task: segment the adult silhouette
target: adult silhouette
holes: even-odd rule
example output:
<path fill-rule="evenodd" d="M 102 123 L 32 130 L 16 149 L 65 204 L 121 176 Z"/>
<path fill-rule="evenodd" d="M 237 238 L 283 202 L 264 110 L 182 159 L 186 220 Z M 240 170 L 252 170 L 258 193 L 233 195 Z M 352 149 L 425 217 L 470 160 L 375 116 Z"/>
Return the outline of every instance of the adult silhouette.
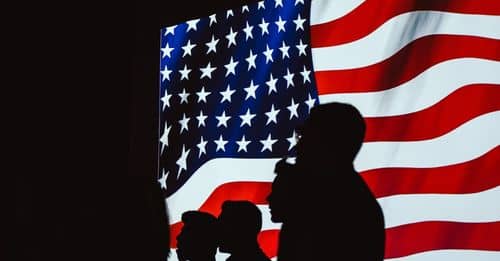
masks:
<path fill-rule="evenodd" d="M 212 214 L 200 211 L 188 211 L 183 213 L 181 217 L 183 224 L 181 231 L 177 237 L 177 256 L 179 261 L 215 261 L 215 257 L 217 250 L 218 239 L 217 238 L 217 219 Z"/>
<path fill-rule="evenodd" d="M 382 261 L 384 256 L 385 238 L 384 218 L 381 208 L 367 185 L 353 166 L 354 159 L 361 147 L 365 132 L 365 123 L 359 111 L 351 105 L 342 103 L 331 103 L 314 107 L 303 125 L 298 128 L 299 138 L 296 147 L 297 156 L 295 164 L 289 164 L 283 159 L 278 162 L 275 167 L 276 176 L 268 200 L 273 222 L 283 222 L 279 240 L 278 261 L 301 260 L 329 260 L 346 257 L 350 260 L 365 260 Z"/>
<path fill-rule="evenodd" d="M 262 227 L 262 214 L 255 204 L 249 201 L 235 201 L 227 200 L 222 205 L 222 211 L 218 218 L 220 235 L 219 250 L 222 252 L 232 254 L 226 259 L 229 261 L 271 261 L 262 251 L 257 241 L 257 237 Z"/>

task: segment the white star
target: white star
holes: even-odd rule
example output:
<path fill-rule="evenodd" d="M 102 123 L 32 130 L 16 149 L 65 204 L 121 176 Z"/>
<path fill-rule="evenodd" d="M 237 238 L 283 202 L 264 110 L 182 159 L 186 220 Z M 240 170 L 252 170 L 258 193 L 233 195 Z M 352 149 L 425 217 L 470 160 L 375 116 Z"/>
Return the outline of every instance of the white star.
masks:
<path fill-rule="evenodd" d="M 312 99 L 311 95 L 309 93 L 308 98 L 309 99 L 304 102 L 307 104 L 309 111 L 315 106 L 315 103 L 316 99 Z"/>
<path fill-rule="evenodd" d="M 215 39 L 213 35 L 212 36 L 212 40 L 210 42 L 206 43 L 206 45 L 208 48 L 207 53 L 205 54 L 209 54 L 212 50 L 215 54 L 217 52 L 216 47 L 216 46 L 219 41 L 219 39 Z"/>
<path fill-rule="evenodd" d="M 269 24 L 270 23 L 268 23 L 263 19 L 265 18 L 262 18 L 262 22 L 259 25 L 260 29 L 261 27 L 262 35 L 264 35 L 265 33 L 269 34 L 268 28 Z"/>
<path fill-rule="evenodd" d="M 230 116 L 226 116 L 226 115 L 224 110 L 221 116 L 216 116 L 216 118 L 219 122 L 218 121 L 217 127 L 218 127 L 222 125 L 226 127 L 227 127 L 227 121 L 232 117 Z"/>
<path fill-rule="evenodd" d="M 255 56 L 252 52 L 252 50 L 250 50 L 250 52 L 249 56 L 245 59 L 248 63 L 249 65 L 248 64 L 248 69 L 249 71 L 252 67 L 255 68 L 256 68 L 256 65 L 255 60 L 257 56 L 255 53 Z"/>
<path fill-rule="evenodd" d="M 169 101 L 172 95 L 167 93 L 166 89 L 164 95 L 161 99 L 161 100 L 163 103 L 162 111 L 163 109 L 164 111 L 165 107 L 170 107 L 170 105 Z"/>
<path fill-rule="evenodd" d="M 181 79 L 179 80 L 188 79 L 189 81 L 189 74 L 192 70 L 187 68 L 187 65 L 185 65 L 183 69 L 178 72 L 181 74 Z"/>
<path fill-rule="evenodd" d="M 267 84 L 269 88 L 268 95 L 270 95 L 273 91 L 277 93 L 276 84 L 278 80 L 279 79 L 274 79 L 272 75 L 272 72 L 270 75 L 270 80 L 268 81 L 266 81 L 266 86 Z"/>
<path fill-rule="evenodd" d="M 310 70 L 306 70 L 306 68 L 304 64 L 304 68 L 302 72 L 299 73 L 303 76 L 303 83 L 310 82 L 311 82 L 310 79 L 309 74 L 310 76 L 311 71 Z"/>
<path fill-rule="evenodd" d="M 199 142 L 196 146 L 198 147 L 199 151 L 199 156 L 200 158 L 202 154 L 206 154 L 206 146 L 208 142 L 206 140 L 205 142 L 202 135 L 201 137 L 200 144 Z"/>
<path fill-rule="evenodd" d="M 229 142 L 224 140 L 223 139 L 222 135 L 220 135 L 219 140 L 217 140 L 213 141 L 217 144 L 216 152 L 220 150 L 225 151 L 225 147 L 224 146 Z"/>
<path fill-rule="evenodd" d="M 181 56 L 183 57 L 188 54 L 191 55 L 191 50 L 197 45 L 195 44 L 191 44 L 190 40 L 188 40 L 188 42 L 185 46 L 181 47 L 184 51 L 183 55 Z"/>
<path fill-rule="evenodd" d="M 232 73 L 234 75 L 236 75 L 235 70 L 236 65 L 240 62 L 236 61 L 233 61 L 233 57 L 231 57 L 230 62 L 228 64 L 224 65 L 227 71 L 226 70 L 226 75 L 224 76 L 227 76 Z"/>
<path fill-rule="evenodd" d="M 231 90 L 229 85 L 228 85 L 226 90 L 222 92 L 219 93 L 222 95 L 222 98 L 220 102 L 221 104 L 225 101 L 227 100 L 227 101 L 231 102 L 231 96 L 235 91 L 236 90 Z"/>
<path fill-rule="evenodd" d="M 279 20 L 274 23 L 278 26 L 278 34 L 282 29 L 285 33 L 286 31 L 284 26 L 286 22 L 286 20 L 283 21 L 281 17 L 282 16 L 279 16 Z"/>
<path fill-rule="evenodd" d="M 290 144 L 289 145 L 289 149 L 288 149 L 289 151 L 296 145 L 297 141 L 297 136 L 295 131 L 293 131 L 293 135 L 291 137 L 287 138 L 287 140 Z"/>
<path fill-rule="evenodd" d="M 251 141 L 246 141 L 244 134 L 242 138 L 240 141 L 236 141 L 236 143 L 237 143 L 239 147 L 237 152 L 241 152 L 239 151 L 243 150 L 246 152 L 247 152 L 247 147 L 250 142 L 251 144 Z"/>
<path fill-rule="evenodd" d="M 272 152 L 272 145 L 277 142 L 277 139 L 273 139 L 272 140 L 271 135 L 270 133 L 266 140 L 260 140 L 260 141 L 263 145 L 261 152 L 265 151 L 266 149 Z"/>
<path fill-rule="evenodd" d="M 282 53 L 282 59 L 284 59 L 286 57 L 290 58 L 288 51 L 290 47 L 288 45 L 287 47 L 284 40 L 282 43 L 282 47 L 279 48 Z"/>
<path fill-rule="evenodd" d="M 266 43 L 266 51 L 263 52 L 263 53 L 266 57 L 266 65 L 269 61 L 273 62 L 273 59 L 272 54 L 274 50 L 273 49 L 269 49 L 269 47 Z"/>
<path fill-rule="evenodd" d="M 227 11 L 226 18 L 229 18 L 229 16 L 234 16 L 234 13 L 232 9 L 228 10 Z"/>
<path fill-rule="evenodd" d="M 242 8 L 242 13 L 246 12 L 245 11 L 249 12 L 249 8 L 248 5 L 244 5 Z"/>
<path fill-rule="evenodd" d="M 179 124 L 181 124 L 181 128 L 180 133 L 182 133 L 185 128 L 187 132 L 188 130 L 188 123 L 190 119 L 189 116 L 187 119 L 185 113 L 183 113 L 183 119 L 179 120 Z"/>
<path fill-rule="evenodd" d="M 168 36 L 169 33 L 172 33 L 170 34 L 175 35 L 175 27 L 176 29 L 177 25 L 172 25 L 174 26 L 167 27 L 165 32 L 164 35 L 167 36 Z"/>
<path fill-rule="evenodd" d="M 167 68 L 167 67 L 166 65 L 162 71 L 160 71 L 162 76 L 162 82 L 166 79 L 170 81 L 170 77 L 169 77 L 172 72 L 172 71 Z"/>
<path fill-rule="evenodd" d="M 188 97 L 190 94 L 185 92 L 187 91 L 184 89 L 183 89 L 182 93 L 177 94 L 179 95 L 181 99 L 180 104 L 185 103 L 183 102 L 188 103 Z"/>
<path fill-rule="evenodd" d="M 197 30 L 197 23 L 201 20 L 199 19 L 195 19 L 185 22 L 188 24 L 188 28 L 187 28 L 186 32 L 189 32 L 191 29 L 195 31 Z"/>
<path fill-rule="evenodd" d="M 268 118 L 266 125 L 267 125 L 271 122 L 277 123 L 277 118 L 276 118 L 278 113 L 279 113 L 280 110 L 279 109 L 277 110 L 274 109 L 274 104 L 273 104 L 271 109 L 270 111 L 265 113 Z"/>
<path fill-rule="evenodd" d="M 209 16 L 210 22 L 209 20 L 209 25 L 210 27 L 213 23 L 217 23 L 216 16 L 216 14 L 213 14 Z"/>
<path fill-rule="evenodd" d="M 233 32 L 232 27 L 230 29 L 230 33 L 225 36 L 228 40 L 228 47 L 230 47 L 232 42 L 236 47 L 236 40 L 235 38 L 237 34 L 237 32 Z"/>
<path fill-rule="evenodd" d="M 244 40 L 248 40 L 248 38 L 254 39 L 253 38 L 252 31 L 254 26 L 249 26 L 248 22 L 246 22 L 246 27 L 242 30 L 244 31 L 246 35 L 246 39 Z"/>
<path fill-rule="evenodd" d="M 297 4 L 300 3 L 304 4 L 304 0 L 295 0 L 295 5 L 299 5 Z"/>
<path fill-rule="evenodd" d="M 283 5 L 282 0 L 275 0 L 275 8 L 277 8 L 279 6 L 283 7 Z"/>
<path fill-rule="evenodd" d="M 287 67 L 287 74 L 283 77 L 287 82 L 287 89 L 290 85 L 293 86 L 294 86 L 294 84 L 293 80 L 294 74 L 289 72 L 289 70 Z"/>
<path fill-rule="evenodd" d="M 306 49 L 307 45 L 305 43 L 304 45 L 301 38 L 300 43 L 301 44 L 295 46 L 299 49 L 299 56 L 303 54 L 304 54 L 305 57 L 306 55 Z"/>
<path fill-rule="evenodd" d="M 163 59 L 166 56 L 171 57 L 171 52 L 175 49 L 169 47 L 169 43 L 168 42 L 164 48 L 161 48 L 162 56 Z"/>
<path fill-rule="evenodd" d="M 254 97 L 252 98 L 256 99 L 256 93 L 255 95 L 256 89 L 260 86 L 258 85 L 254 85 L 253 80 L 251 80 L 250 86 L 246 88 L 243 89 L 247 92 L 247 94 L 245 100 L 246 100 L 250 97 Z"/>
<path fill-rule="evenodd" d="M 165 122 L 164 130 L 162 135 L 160 139 L 160 141 L 162 144 L 161 152 L 162 150 L 163 152 L 164 147 L 166 147 L 170 144 L 168 143 L 169 139 L 168 138 L 170 130 L 171 130 L 171 126 L 167 126 L 167 125 Z"/>
<path fill-rule="evenodd" d="M 163 170 L 162 175 L 160 179 L 158 179 L 158 181 L 160 184 L 161 188 L 165 189 L 167 188 L 166 184 L 166 180 L 168 176 L 169 172 L 165 173 L 165 170 Z"/>
<path fill-rule="evenodd" d="M 197 101 L 198 103 L 202 101 L 206 103 L 207 102 L 206 97 L 212 93 L 210 92 L 205 92 L 204 87 L 202 87 L 201 91 L 196 93 L 198 96 L 198 101 Z"/>
<path fill-rule="evenodd" d="M 196 118 L 198 121 L 198 127 L 202 126 L 206 126 L 205 123 L 205 121 L 208 116 L 204 115 L 202 110 L 201 112 L 200 110 L 200 115 L 198 116 L 196 116 Z"/>
<path fill-rule="evenodd" d="M 295 115 L 298 119 L 298 113 L 297 111 L 299 104 L 295 104 L 294 100 L 293 99 L 292 97 L 291 105 L 289 106 L 287 106 L 287 108 L 290 112 L 290 121 Z"/>
<path fill-rule="evenodd" d="M 186 170 L 187 168 L 187 163 L 186 163 L 188 155 L 189 155 L 190 149 L 186 151 L 185 149 L 185 145 L 183 145 L 182 152 L 181 156 L 180 157 L 176 162 L 176 163 L 179 167 L 178 174 L 177 173 L 177 178 L 178 178 L 182 170 Z"/>
<path fill-rule="evenodd" d="M 293 20 L 293 21 L 296 25 L 296 31 L 298 31 L 300 29 L 304 30 L 304 29 L 303 25 L 306 20 L 307 19 L 302 19 L 300 15 L 299 13 L 297 19 Z"/>
<path fill-rule="evenodd" d="M 258 4 L 258 10 L 262 8 L 263 9 L 265 9 L 264 1 L 259 1 Z"/>
<path fill-rule="evenodd" d="M 246 124 L 251 127 L 251 120 L 257 115 L 250 113 L 250 109 L 247 109 L 247 111 L 245 115 L 240 115 L 241 120 L 242 118 L 242 122 L 240 126 L 240 127 L 244 126 Z"/>
<path fill-rule="evenodd" d="M 210 61 L 205 68 L 200 68 L 201 73 L 202 71 L 202 76 L 201 74 L 200 79 L 203 79 L 203 77 L 209 77 L 207 78 L 211 79 L 211 73 L 215 70 L 216 70 L 217 67 L 211 67 Z"/>

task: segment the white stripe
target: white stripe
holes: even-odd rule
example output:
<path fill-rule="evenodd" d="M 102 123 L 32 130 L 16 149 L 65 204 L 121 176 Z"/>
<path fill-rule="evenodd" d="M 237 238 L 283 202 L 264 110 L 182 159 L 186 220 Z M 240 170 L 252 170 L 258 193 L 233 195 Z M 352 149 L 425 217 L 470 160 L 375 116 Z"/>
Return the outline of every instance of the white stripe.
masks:
<path fill-rule="evenodd" d="M 428 108 L 458 89 L 466 85 L 482 83 L 485 84 L 500 84 L 500 62 L 483 59 L 473 58 L 460 58 L 446 61 L 435 65 L 429 68 L 414 78 L 394 88 L 376 92 L 350 93 L 344 93 L 323 95 L 319 96 L 320 103 L 339 102 L 349 103 L 355 106 L 361 113 L 365 117 L 379 117 L 401 115 L 416 112 Z"/>
<path fill-rule="evenodd" d="M 267 230 L 271 230 L 280 229 L 281 227 L 281 223 L 273 223 L 271 220 L 271 214 L 270 214 L 268 205 L 259 205 L 261 204 L 257 205 L 262 214 L 262 227 L 261 231 Z"/>
<path fill-rule="evenodd" d="M 500 144 L 500 111 L 495 111 L 490 113 L 484 114 L 469 121 L 463 124 L 449 133 L 433 139 L 421 141 L 401 142 L 367 142 L 363 144 L 359 153 L 354 162 L 356 169 L 360 172 L 372 169 L 392 167 L 404 167 L 429 168 L 460 163 L 474 159 L 486 153 Z"/>
<path fill-rule="evenodd" d="M 385 23 L 376 30 L 363 38 L 346 44 L 312 49 L 313 65 L 316 71 L 347 69 L 362 67 L 377 63 L 386 59 L 394 54 L 412 41 L 425 36 L 439 34 L 476 36 L 496 39 L 500 39 L 500 21 L 499 16 L 476 15 L 431 11 L 415 11 L 396 16 Z"/>
<path fill-rule="evenodd" d="M 445 250 L 438 250 L 432 251 L 422 252 L 407 256 L 397 258 L 385 259 L 385 261 L 495 261 L 500 260 L 500 251 L 469 250 L 461 249 L 447 249 Z"/>
<path fill-rule="evenodd" d="M 342 0 L 338 1 L 326 0 L 311 0 L 311 13 L 310 17 L 311 21 L 311 25 L 314 25 L 329 22 L 337 19 L 346 15 L 356 8 L 364 2 L 364 0 Z"/>
<path fill-rule="evenodd" d="M 245 159 L 223 158 L 219 158 L 209 161 L 199 168 L 182 187 L 174 194 L 167 198 L 167 205 L 169 209 L 171 224 L 180 221 L 182 213 L 187 210 L 193 210 L 198 209 L 209 196 L 219 185 L 230 182 L 241 181 L 260 181 L 271 182 L 274 178 L 274 165 L 280 159 Z"/>
<path fill-rule="evenodd" d="M 378 198 L 378 200 L 383 210 L 385 223 L 387 228 L 413 223 L 427 221 L 473 222 L 474 223 L 500 221 L 500 204 L 497 203 L 500 196 L 500 186 L 482 192 L 466 194 L 422 194 L 400 195 Z"/>

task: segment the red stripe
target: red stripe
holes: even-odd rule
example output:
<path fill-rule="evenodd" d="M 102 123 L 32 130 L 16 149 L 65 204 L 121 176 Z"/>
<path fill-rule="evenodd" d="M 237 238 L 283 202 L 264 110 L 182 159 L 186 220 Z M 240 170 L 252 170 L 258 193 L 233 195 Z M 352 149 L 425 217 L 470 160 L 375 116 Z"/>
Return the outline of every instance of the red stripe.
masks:
<path fill-rule="evenodd" d="M 462 249 L 481 250 L 500 251 L 500 240 L 494 240 L 500 233 L 500 222 L 477 223 L 444 222 L 436 221 L 409 224 L 392 228 L 386 230 L 386 241 L 385 258 L 393 258 L 405 256 L 425 251 L 444 249 Z M 259 240 L 264 251 L 270 258 L 275 257 L 277 253 L 277 245 L 279 234 L 279 230 L 262 231 Z"/>
<path fill-rule="evenodd" d="M 410 80 L 432 66 L 444 61 L 457 58 L 470 57 L 480 58 L 500 61 L 500 41 L 486 38 L 467 36 L 445 35 L 431 35 L 413 41 L 395 54 L 381 62 L 365 67 L 341 70 L 315 71 L 315 77 L 319 94 L 345 93 L 360 92 L 379 91 L 392 88 Z M 427 50 L 433 50 L 431 53 Z"/>
<path fill-rule="evenodd" d="M 385 258 L 393 258 L 405 256 L 425 251 L 444 249 L 460 249 L 483 250 L 489 250 L 496 251 L 500 250 L 500 240 L 497 239 L 500 234 L 500 222 L 480 223 L 439 222 L 422 222 L 412 224 L 404 225 L 392 228 L 386 230 L 386 243 Z"/>
<path fill-rule="evenodd" d="M 495 111 L 500 110 L 500 85 L 496 84 L 476 84 L 463 87 L 455 91 L 439 102 L 426 109 L 414 113 L 402 115 L 385 117 L 369 117 L 365 118 L 367 129 L 365 138 L 365 142 L 378 141 L 416 141 L 429 139 L 441 136 L 449 132 L 468 121 L 483 114 Z M 465 105 L 467 109 L 463 109 Z"/>
<path fill-rule="evenodd" d="M 500 15 L 500 1 L 480 0 L 446 1 L 426 0 L 367 0 L 348 14 L 338 19 L 329 22 L 311 26 L 311 44 L 312 48 L 338 45 L 354 41 L 363 37 L 372 32 L 388 20 L 400 14 L 412 11 L 427 10 L 441 11 L 468 14 Z"/>
<path fill-rule="evenodd" d="M 277 250 L 279 234 L 279 230 L 264 230 L 266 231 L 261 231 L 258 237 L 258 241 L 260 246 L 263 251 L 269 258 L 274 258 L 277 254 Z"/>
<path fill-rule="evenodd" d="M 219 215 L 221 210 L 220 208 L 222 204 L 225 200 L 248 200 L 256 204 L 267 204 L 266 198 L 269 194 L 271 190 L 271 182 L 249 182 L 243 181 L 241 182 L 232 182 L 223 184 L 217 187 L 203 204 L 199 210 L 211 213 L 217 216 Z"/>
<path fill-rule="evenodd" d="M 500 175 L 498 175 L 498 164 L 500 161 L 500 146 L 497 147 L 477 159 L 462 163 L 453 165 L 434 168 L 385 168 L 366 171 L 361 173 L 362 177 L 368 185 L 377 198 L 382 197 L 399 194 L 433 193 L 459 194 L 480 192 L 500 185 Z"/>

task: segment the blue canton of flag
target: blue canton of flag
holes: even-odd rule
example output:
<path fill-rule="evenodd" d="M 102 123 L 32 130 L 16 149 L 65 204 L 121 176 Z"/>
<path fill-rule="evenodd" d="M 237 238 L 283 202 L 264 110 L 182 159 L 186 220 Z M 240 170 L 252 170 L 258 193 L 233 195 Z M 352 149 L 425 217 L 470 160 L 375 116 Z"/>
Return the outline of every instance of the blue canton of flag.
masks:
<path fill-rule="evenodd" d="M 179 188 L 206 162 L 215 158 L 278 158 L 286 155 L 293 156 L 296 139 L 295 127 L 307 117 L 310 110 L 318 101 L 311 59 L 308 18 L 310 5 L 304 1 L 290 0 L 277 1 L 273 0 L 260 2 L 239 8 L 213 14 L 205 18 L 191 20 L 184 23 L 161 29 L 160 96 L 160 156 L 159 160 L 160 174 L 159 180 L 168 197 Z"/>

